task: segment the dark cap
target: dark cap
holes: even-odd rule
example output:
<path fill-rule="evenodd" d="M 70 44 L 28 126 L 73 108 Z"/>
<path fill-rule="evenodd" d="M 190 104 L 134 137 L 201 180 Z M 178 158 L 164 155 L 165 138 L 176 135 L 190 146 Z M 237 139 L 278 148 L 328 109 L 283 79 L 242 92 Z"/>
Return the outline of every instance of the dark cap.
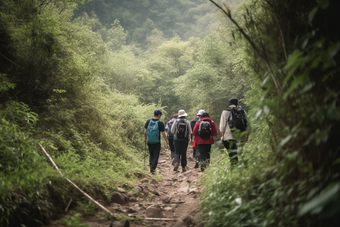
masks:
<path fill-rule="evenodd" d="M 162 111 L 157 109 L 157 110 L 154 111 L 154 116 L 163 115 Z"/>
<path fill-rule="evenodd" d="M 234 98 L 230 98 L 229 101 L 229 105 L 238 105 L 238 99 Z"/>

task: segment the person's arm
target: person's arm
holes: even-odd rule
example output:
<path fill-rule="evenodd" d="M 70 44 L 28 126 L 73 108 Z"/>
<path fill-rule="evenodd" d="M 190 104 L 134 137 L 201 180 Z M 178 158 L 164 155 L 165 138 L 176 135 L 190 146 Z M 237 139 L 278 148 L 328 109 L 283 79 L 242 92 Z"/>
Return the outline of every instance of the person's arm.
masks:
<path fill-rule="evenodd" d="M 219 129 L 222 134 L 221 139 L 222 143 L 223 141 L 223 139 L 226 126 L 226 121 L 224 112 L 223 110 L 221 116 L 220 120 L 220 124 Z"/>
<path fill-rule="evenodd" d="M 189 135 L 188 133 L 189 143 L 193 142 L 192 141 L 192 136 L 191 138 L 192 132 L 191 126 L 189 121 L 188 120 L 189 133 L 188 131 Z"/>
<path fill-rule="evenodd" d="M 162 131 L 163 137 L 166 142 L 167 145 L 166 146 L 167 150 L 169 148 L 169 144 L 165 131 Z"/>
<path fill-rule="evenodd" d="M 214 121 L 212 121 L 212 132 L 213 136 L 216 136 L 218 133 L 216 126 Z"/>
<path fill-rule="evenodd" d="M 175 120 L 172 125 L 171 129 L 170 129 L 172 134 L 175 134 L 175 130 L 177 129 L 177 120 Z"/>
<path fill-rule="evenodd" d="M 195 137 L 198 135 L 199 124 L 201 123 L 197 122 L 196 123 L 194 129 L 192 133 Z"/>

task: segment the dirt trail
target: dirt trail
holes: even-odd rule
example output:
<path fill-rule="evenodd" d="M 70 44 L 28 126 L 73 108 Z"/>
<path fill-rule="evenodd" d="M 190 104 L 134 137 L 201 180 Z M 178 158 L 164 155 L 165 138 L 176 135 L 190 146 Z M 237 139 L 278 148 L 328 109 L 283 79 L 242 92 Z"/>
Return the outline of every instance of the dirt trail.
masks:
<path fill-rule="evenodd" d="M 119 188 L 120 192 L 116 192 L 111 197 L 111 205 L 106 207 L 118 216 L 140 217 L 145 224 L 125 221 L 115 222 L 104 221 L 100 223 L 94 220 L 86 222 L 92 227 L 127 226 L 135 227 L 144 226 L 202 226 L 194 222 L 195 215 L 199 212 L 198 198 L 198 187 L 197 182 L 199 177 L 202 173 L 199 168 L 194 168 L 195 163 L 192 157 L 192 149 L 188 148 L 188 162 L 187 171 L 183 173 L 181 167 L 175 172 L 171 163 L 170 154 L 170 150 L 163 151 L 160 155 L 159 161 L 156 172 L 158 176 L 162 177 L 162 181 L 157 181 L 153 175 L 149 174 L 146 178 L 139 180 L 135 187 L 138 192 L 136 195 Z M 170 219 L 166 221 L 162 220 L 145 220 L 146 218 Z"/>

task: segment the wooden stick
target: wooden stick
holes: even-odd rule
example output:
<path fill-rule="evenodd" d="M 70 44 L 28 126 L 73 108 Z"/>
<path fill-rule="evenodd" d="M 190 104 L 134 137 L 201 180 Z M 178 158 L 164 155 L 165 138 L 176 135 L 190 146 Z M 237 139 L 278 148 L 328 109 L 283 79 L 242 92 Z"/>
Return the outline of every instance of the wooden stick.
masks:
<path fill-rule="evenodd" d="M 144 220 L 157 221 L 178 221 L 179 219 L 164 218 L 144 218 Z"/>
<path fill-rule="evenodd" d="M 72 198 L 71 198 L 65 210 L 65 214 L 66 213 L 72 201 Z"/>
<path fill-rule="evenodd" d="M 108 210 L 108 209 L 103 206 L 98 202 L 96 201 L 86 193 L 80 189 L 77 185 L 72 182 L 72 181 L 65 177 L 65 179 L 75 187 L 83 194 L 87 197 L 93 202 L 105 211 L 114 217 L 113 213 Z M 50 160 L 56 169 L 57 169 L 61 176 L 63 176 L 63 175 L 53 160 L 46 151 L 40 143 L 39 144 L 39 145 L 46 155 Z"/>

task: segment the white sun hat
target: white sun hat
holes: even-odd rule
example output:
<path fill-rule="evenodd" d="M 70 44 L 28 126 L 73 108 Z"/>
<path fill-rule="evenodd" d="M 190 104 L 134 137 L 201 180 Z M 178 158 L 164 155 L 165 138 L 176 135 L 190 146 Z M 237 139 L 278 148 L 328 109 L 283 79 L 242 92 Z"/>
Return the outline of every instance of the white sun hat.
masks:
<path fill-rule="evenodd" d="M 204 113 L 206 112 L 202 109 L 198 111 L 196 115 L 199 116 L 200 116 Z"/>
<path fill-rule="evenodd" d="M 187 116 L 187 112 L 186 114 L 185 110 L 182 109 L 178 111 L 178 117 L 180 117 Z"/>

